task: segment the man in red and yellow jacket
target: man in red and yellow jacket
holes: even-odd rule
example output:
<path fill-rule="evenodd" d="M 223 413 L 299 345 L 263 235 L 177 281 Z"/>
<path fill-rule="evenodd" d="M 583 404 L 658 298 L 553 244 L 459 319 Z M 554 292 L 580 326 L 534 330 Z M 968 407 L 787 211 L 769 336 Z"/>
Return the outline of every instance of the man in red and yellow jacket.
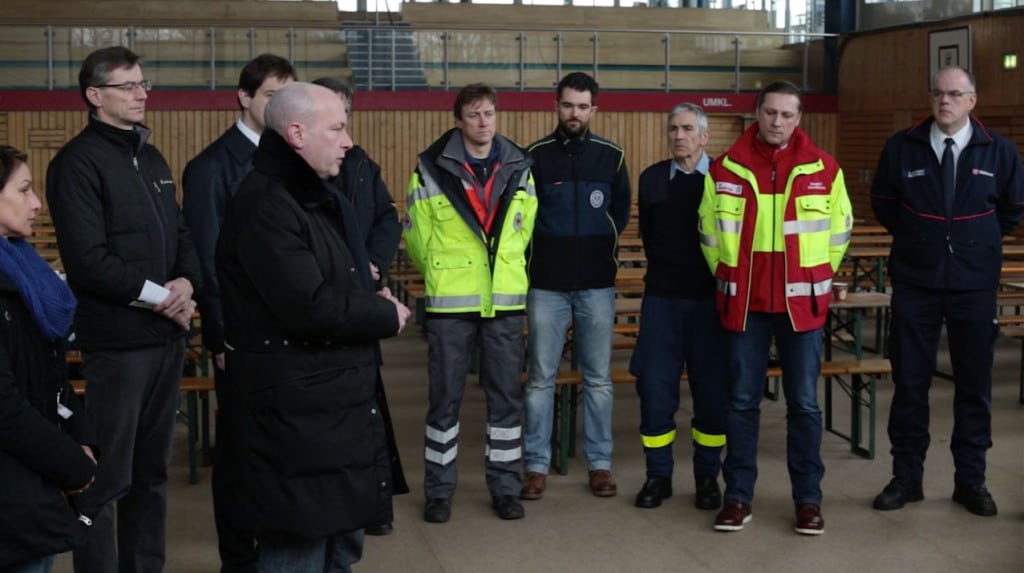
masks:
<path fill-rule="evenodd" d="M 716 518 L 715 530 L 736 532 L 749 521 L 757 471 L 756 461 L 761 400 L 771 340 L 775 338 L 784 373 L 783 382 L 787 405 L 787 454 L 798 533 L 812 535 L 823 533 L 820 483 L 825 470 L 820 455 L 822 421 L 816 393 L 823 333 L 832 289 L 832 278 L 848 246 L 852 224 L 852 210 L 841 169 L 832 157 L 818 148 L 799 127 L 801 112 L 800 89 L 785 81 L 769 83 L 757 97 L 756 121 L 712 167 L 707 176 L 699 216 L 702 250 L 717 281 L 717 306 L 721 322 L 728 332 L 730 399 L 726 425 L 728 452 L 722 468 L 726 484 L 723 507 Z"/>

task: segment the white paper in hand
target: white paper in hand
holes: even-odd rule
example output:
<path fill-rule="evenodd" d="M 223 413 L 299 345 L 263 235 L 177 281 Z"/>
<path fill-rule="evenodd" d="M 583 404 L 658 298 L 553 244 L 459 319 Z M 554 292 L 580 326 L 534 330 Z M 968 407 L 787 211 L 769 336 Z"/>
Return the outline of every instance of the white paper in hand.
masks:
<path fill-rule="evenodd" d="M 129 306 L 151 309 L 165 300 L 170 295 L 170 291 L 166 288 L 149 280 L 146 280 L 142 289 L 136 300 L 131 302 Z"/>

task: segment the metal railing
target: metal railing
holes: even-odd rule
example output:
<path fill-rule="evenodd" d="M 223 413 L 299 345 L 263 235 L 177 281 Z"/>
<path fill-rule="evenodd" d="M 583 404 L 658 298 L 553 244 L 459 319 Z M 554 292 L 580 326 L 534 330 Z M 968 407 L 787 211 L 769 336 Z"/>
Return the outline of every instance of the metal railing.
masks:
<path fill-rule="evenodd" d="M 785 78 L 811 91 L 823 90 L 824 50 L 818 48 L 822 40 L 834 35 L 804 33 L 800 44 L 786 44 L 786 32 L 726 32 L 699 30 L 555 29 L 510 30 L 497 28 L 467 27 L 437 29 L 405 26 L 364 26 L 340 29 L 301 27 L 210 27 L 0 25 L 0 88 L 59 89 L 77 88 L 77 71 L 83 58 L 95 48 L 117 44 L 128 46 L 143 56 L 147 76 L 159 88 L 209 88 L 236 86 L 238 69 L 259 53 L 272 52 L 290 58 L 303 78 L 351 73 L 363 89 L 455 89 L 473 81 L 485 81 L 501 89 L 548 90 L 568 71 L 585 71 L 595 76 L 606 90 L 756 91 L 765 80 Z"/>

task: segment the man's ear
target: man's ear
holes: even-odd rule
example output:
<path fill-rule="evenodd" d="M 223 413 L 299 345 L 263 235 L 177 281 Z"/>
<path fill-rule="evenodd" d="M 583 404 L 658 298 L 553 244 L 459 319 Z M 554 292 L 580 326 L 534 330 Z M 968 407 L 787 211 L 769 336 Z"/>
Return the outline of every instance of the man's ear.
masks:
<path fill-rule="evenodd" d="M 286 127 L 285 134 L 285 139 L 293 149 L 302 149 L 304 146 L 304 140 L 305 130 L 302 124 L 297 122 L 293 122 Z"/>
<path fill-rule="evenodd" d="M 241 107 L 246 110 L 250 108 L 253 98 L 243 89 L 238 89 L 237 94 L 238 100 Z"/>
<path fill-rule="evenodd" d="M 99 88 L 95 87 L 87 87 L 85 93 L 87 99 L 94 108 L 102 108 L 102 103 L 101 92 Z"/>

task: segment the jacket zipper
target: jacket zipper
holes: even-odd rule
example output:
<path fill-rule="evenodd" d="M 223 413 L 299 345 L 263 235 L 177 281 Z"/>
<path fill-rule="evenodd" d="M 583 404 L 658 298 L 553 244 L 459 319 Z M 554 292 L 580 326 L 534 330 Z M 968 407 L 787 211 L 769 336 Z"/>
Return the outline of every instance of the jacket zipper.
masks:
<path fill-rule="evenodd" d="M 146 190 L 146 195 L 153 210 L 159 228 L 160 242 L 160 259 L 162 263 L 160 268 L 161 272 L 166 272 L 170 273 L 171 269 L 167 263 L 166 258 L 167 249 L 166 244 L 166 226 L 162 216 L 155 196 L 148 191 L 148 187 L 146 179 L 143 175 L 136 155 L 132 152 L 132 162 L 137 175 Z M 162 192 L 157 183 L 153 181 L 153 186 L 158 195 Z"/>

